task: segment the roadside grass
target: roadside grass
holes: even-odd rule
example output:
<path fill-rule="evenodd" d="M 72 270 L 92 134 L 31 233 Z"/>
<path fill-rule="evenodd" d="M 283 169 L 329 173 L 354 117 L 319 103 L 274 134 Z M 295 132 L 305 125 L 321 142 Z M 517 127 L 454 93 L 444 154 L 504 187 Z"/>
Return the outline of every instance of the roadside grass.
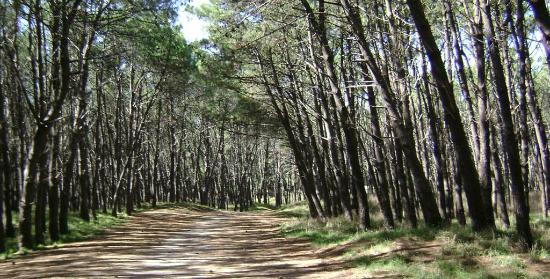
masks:
<path fill-rule="evenodd" d="M 118 224 L 122 223 L 126 220 L 128 216 L 124 214 L 119 213 L 117 217 L 115 217 L 109 214 L 99 213 L 98 212 L 96 220 L 90 220 L 90 222 L 86 222 L 79 217 L 78 214 L 71 214 L 69 220 L 69 234 L 60 235 L 60 241 L 53 243 L 55 245 L 80 241 L 103 235 L 106 231 L 108 229 Z"/>
<path fill-rule="evenodd" d="M 249 211 L 253 212 L 262 211 L 267 211 L 265 210 L 271 211 L 278 210 L 278 208 L 272 204 L 265 204 L 261 203 L 263 204 L 253 204 L 249 209 Z"/>
<path fill-rule="evenodd" d="M 97 219 L 86 222 L 79 217 L 78 213 L 72 211 L 69 215 L 69 234 L 61 234 L 59 240 L 54 242 L 50 239 L 47 230 L 45 235 L 46 239 L 46 244 L 35 246 L 33 250 L 41 250 L 49 249 L 58 247 L 64 244 L 86 240 L 104 234 L 106 230 L 116 225 L 124 222 L 127 216 L 126 214 L 119 214 L 117 218 L 109 214 L 97 213 Z M 14 214 L 14 223 L 16 226 L 16 237 L 6 237 L 6 250 L 4 253 L 0 253 L 0 259 L 8 259 L 20 254 L 26 254 L 32 251 L 32 250 L 24 249 L 22 251 L 18 251 L 18 241 L 17 237 L 19 233 L 17 226 L 18 223 L 17 214 Z M 34 232 L 34 225 L 33 227 L 33 234 Z"/>
<path fill-rule="evenodd" d="M 158 204 L 154 207 L 150 204 L 143 204 L 140 208 L 135 211 L 137 212 L 141 212 L 149 210 L 164 209 L 184 208 L 197 211 L 209 212 L 210 211 L 216 211 L 217 209 L 204 205 L 203 205 L 197 203 L 189 202 L 167 203 L 161 202 L 163 203 L 156 203 Z"/>
<path fill-rule="evenodd" d="M 291 218 L 306 218 L 309 214 L 309 210 L 307 206 L 306 202 L 302 201 L 303 202 L 299 202 L 291 204 L 284 204 L 279 207 L 275 207 L 274 202 L 269 202 L 268 204 L 260 203 L 255 203 L 250 207 L 248 211 L 254 212 L 263 211 L 273 211 L 278 215 L 282 217 Z M 233 209 L 233 205 L 229 205 L 229 210 Z"/>
<path fill-rule="evenodd" d="M 355 223 L 341 217 L 328 219 L 323 221 L 308 218 L 306 204 L 287 206 L 278 210 L 277 214 L 291 218 L 280 227 L 280 235 L 287 237 L 297 237 L 306 239 L 319 249 L 317 253 L 329 253 L 339 251 L 338 256 L 371 275 L 378 276 L 417 278 L 427 279 L 432 278 L 550 278 L 550 220 L 546 220 L 534 213 L 531 218 L 531 225 L 536 245 L 527 253 L 521 252 L 517 244 L 517 236 L 512 229 L 493 232 L 476 233 L 469 228 L 454 223 L 442 228 L 419 227 L 415 229 L 400 227 L 388 231 L 379 226 L 364 232 L 359 231 Z M 381 224 L 381 216 L 374 216 L 374 224 Z"/>
<path fill-rule="evenodd" d="M 298 202 L 298 203 L 286 205 L 283 205 L 277 210 L 277 214 L 281 216 L 281 217 L 296 218 L 305 218 L 310 215 L 309 214 L 309 210 L 307 206 L 306 202 Z"/>

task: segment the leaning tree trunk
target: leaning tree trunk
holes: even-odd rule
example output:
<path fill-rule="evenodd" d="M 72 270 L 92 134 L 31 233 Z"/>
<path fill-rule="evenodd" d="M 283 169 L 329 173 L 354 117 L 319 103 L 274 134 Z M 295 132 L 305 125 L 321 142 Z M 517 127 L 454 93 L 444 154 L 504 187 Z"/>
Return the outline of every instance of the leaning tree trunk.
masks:
<path fill-rule="evenodd" d="M 478 111 L 479 118 L 478 129 L 479 154 L 478 169 L 483 203 L 485 215 L 488 221 L 494 224 L 494 218 L 492 204 L 492 188 L 490 172 L 490 154 L 489 135 L 488 106 L 488 90 L 486 84 L 486 72 L 485 49 L 483 45 L 483 25 L 481 13 L 478 0 L 476 0 L 474 6 L 475 13 L 472 25 L 472 34 L 475 56 L 477 79 Z"/>
<path fill-rule="evenodd" d="M 529 214 L 525 196 L 525 186 L 523 178 L 517 139 L 514 131 L 514 127 L 508 94 L 508 90 L 505 81 L 503 66 L 501 62 L 498 42 L 495 40 L 493 23 L 491 13 L 491 8 L 487 0 L 483 0 L 482 6 L 483 10 L 482 17 L 483 15 L 484 30 L 490 56 L 495 83 L 496 91 L 503 124 L 503 150 L 508 160 L 511 182 L 510 186 L 514 203 L 514 208 L 516 220 L 516 229 L 524 245 L 529 248 L 533 245 L 533 240 L 529 223 Z"/>
<path fill-rule="evenodd" d="M 37 182 L 38 180 L 40 169 L 40 160 L 47 152 L 48 135 L 50 131 L 50 127 L 43 125 L 39 125 L 34 136 L 32 145 L 29 150 L 29 158 L 25 165 L 23 186 L 19 206 L 19 227 L 21 236 L 19 240 L 19 248 L 33 248 L 32 227 L 32 210 L 36 197 Z"/>
<path fill-rule="evenodd" d="M 495 224 L 487 220 L 483 205 L 481 194 L 481 187 L 479 177 L 465 131 L 462 122 L 460 114 L 451 85 L 448 78 L 442 58 L 424 11 L 423 4 L 418 0 L 406 0 L 407 4 L 416 27 L 421 41 L 427 53 L 431 66 L 431 70 L 444 112 L 444 118 L 449 128 L 453 144 L 456 152 L 458 164 L 457 170 L 462 177 L 463 187 L 467 197 L 468 206 L 472 222 L 472 228 L 477 231 L 485 229 L 492 229 Z"/>
<path fill-rule="evenodd" d="M 328 80 L 332 95 L 334 101 L 340 118 L 349 157 L 351 169 L 352 184 L 358 196 L 359 225 L 362 230 L 370 227 L 370 222 L 367 193 L 364 186 L 364 178 L 361 165 L 359 158 L 359 150 L 357 130 L 352 126 L 355 122 L 352 115 L 343 100 L 343 96 L 338 84 L 334 63 L 334 55 L 328 41 L 324 20 L 324 1 L 321 0 L 319 4 L 319 17 L 315 19 L 315 14 L 308 2 L 302 0 L 302 3 L 308 15 L 308 19 L 313 30 L 317 35 L 322 51 L 324 63 L 324 70 Z"/>
<path fill-rule="evenodd" d="M 546 0 L 527 0 L 530 4 L 533 11 L 534 16 L 537 23 L 543 36 L 542 43 L 545 49 L 546 55 L 546 61 L 549 72 L 550 70 L 550 14 L 546 5 Z"/>
<path fill-rule="evenodd" d="M 344 8 L 347 18 L 357 39 L 361 53 L 368 68 L 370 73 L 379 87 L 379 91 L 391 117 L 390 123 L 404 153 L 407 164 L 413 175 L 415 188 L 419 199 L 425 221 L 428 225 L 437 226 L 442 223 L 442 219 L 439 213 L 438 207 L 429 182 L 423 170 L 423 168 L 417 156 L 412 130 L 406 128 L 401 121 L 403 119 L 389 85 L 388 77 L 384 75 L 379 67 L 369 46 L 368 41 L 365 35 L 364 28 L 361 18 L 356 8 L 352 6 L 350 1 L 346 0 L 341 0 L 340 2 Z M 405 124 L 411 120 L 404 120 Z"/>

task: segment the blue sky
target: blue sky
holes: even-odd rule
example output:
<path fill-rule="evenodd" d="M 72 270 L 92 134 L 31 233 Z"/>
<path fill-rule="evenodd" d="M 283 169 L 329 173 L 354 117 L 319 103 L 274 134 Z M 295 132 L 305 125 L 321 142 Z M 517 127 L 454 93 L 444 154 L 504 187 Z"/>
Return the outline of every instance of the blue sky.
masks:
<path fill-rule="evenodd" d="M 197 41 L 203 39 L 208 38 L 208 34 L 207 30 L 208 22 L 186 11 L 185 12 L 186 5 L 182 5 L 179 9 L 178 22 L 181 26 L 182 33 L 187 41 L 190 42 Z M 210 0 L 190 0 L 188 5 L 192 6 L 194 8 L 200 7 L 201 5 L 210 3 Z"/>

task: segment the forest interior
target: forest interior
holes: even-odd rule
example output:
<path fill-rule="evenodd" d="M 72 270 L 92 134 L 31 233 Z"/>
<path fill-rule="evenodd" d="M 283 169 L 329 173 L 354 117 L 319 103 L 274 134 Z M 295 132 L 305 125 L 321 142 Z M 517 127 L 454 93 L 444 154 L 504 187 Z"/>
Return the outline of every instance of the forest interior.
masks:
<path fill-rule="evenodd" d="M 0 258 L 0 278 L 78 277 L 299 278 L 550 278 L 550 161 L 548 125 L 550 118 L 550 1 L 543 0 L 53 0 L 0 0 Z M 186 32 L 200 33 L 199 26 L 181 19 L 183 12 L 206 25 L 203 38 L 187 39 Z"/>

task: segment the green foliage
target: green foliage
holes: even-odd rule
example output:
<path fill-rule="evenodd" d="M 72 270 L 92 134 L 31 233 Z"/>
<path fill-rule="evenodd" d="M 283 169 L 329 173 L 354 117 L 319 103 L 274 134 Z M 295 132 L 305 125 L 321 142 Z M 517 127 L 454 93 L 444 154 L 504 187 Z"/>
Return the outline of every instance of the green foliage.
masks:
<path fill-rule="evenodd" d="M 213 54 L 204 50 L 196 49 L 194 56 L 198 70 L 193 77 L 194 85 L 200 93 L 200 103 L 196 104 L 195 110 L 208 119 L 220 123 L 223 121 L 226 123 L 244 125 L 255 125 L 256 129 L 261 129 L 262 125 L 268 124 L 271 127 L 262 130 L 269 132 L 273 130 L 271 126 L 279 126 L 275 116 L 267 104 L 267 100 L 251 95 L 247 93 L 251 86 L 242 82 L 242 81 L 235 77 L 241 75 L 248 75 L 240 72 L 239 66 L 227 57 L 223 49 L 221 54 Z"/>
<path fill-rule="evenodd" d="M 184 71 L 189 70 L 192 66 L 191 53 L 191 48 L 187 46 L 184 38 L 176 29 L 170 26 L 144 25 L 137 25 L 141 27 L 133 31 L 138 32 L 142 32 L 147 35 L 142 36 L 142 40 L 138 42 L 137 46 L 140 53 L 147 59 L 154 63 L 159 63 L 164 67 L 168 67 L 173 70 L 174 74 L 184 74 Z"/>
<path fill-rule="evenodd" d="M 263 33 L 250 24 L 251 20 L 258 19 L 255 14 L 235 13 L 231 7 L 235 5 L 246 5 L 246 3 L 212 1 L 212 5 L 203 5 L 199 8 L 189 9 L 198 16 L 206 18 L 213 22 L 217 22 L 209 27 L 210 40 L 205 40 L 194 44 L 195 50 L 193 55 L 197 68 L 193 81 L 196 88 L 200 93 L 200 103 L 196 104 L 195 110 L 209 120 L 221 127 L 221 123 L 252 127 L 256 133 L 261 132 L 265 134 L 276 135 L 281 133 L 280 125 L 263 88 L 258 85 L 258 75 L 257 66 L 250 62 L 250 53 L 234 47 L 240 43 L 249 42 Z"/>

